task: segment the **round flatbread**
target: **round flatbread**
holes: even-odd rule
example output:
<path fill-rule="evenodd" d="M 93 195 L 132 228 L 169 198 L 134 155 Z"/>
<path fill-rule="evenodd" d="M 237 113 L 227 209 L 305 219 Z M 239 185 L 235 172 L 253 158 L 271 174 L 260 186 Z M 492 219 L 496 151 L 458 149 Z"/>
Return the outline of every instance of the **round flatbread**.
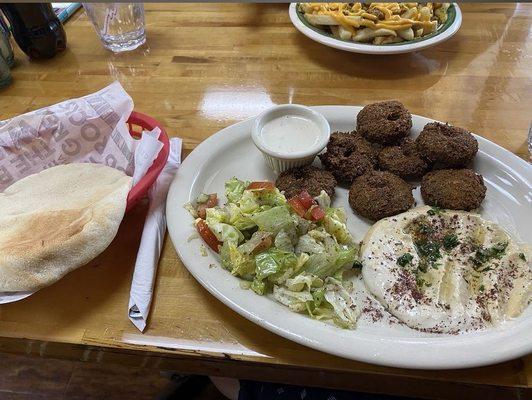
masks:
<path fill-rule="evenodd" d="M 52 284 L 71 271 L 87 263 L 106 249 L 115 236 L 125 211 L 127 196 L 131 186 L 131 178 L 121 171 L 101 164 L 80 163 L 56 166 L 29 176 L 16 182 L 0 194 L 0 292 L 33 291 Z"/>

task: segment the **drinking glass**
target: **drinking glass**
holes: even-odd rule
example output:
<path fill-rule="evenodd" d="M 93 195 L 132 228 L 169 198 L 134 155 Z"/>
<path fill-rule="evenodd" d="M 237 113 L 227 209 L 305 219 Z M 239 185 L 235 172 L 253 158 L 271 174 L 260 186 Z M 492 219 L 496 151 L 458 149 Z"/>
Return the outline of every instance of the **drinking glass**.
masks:
<path fill-rule="evenodd" d="M 144 7 L 143 3 L 83 3 L 84 8 L 102 42 L 104 47 L 116 53 L 133 50 L 145 43 L 146 39 L 144 24 Z"/>
<path fill-rule="evenodd" d="M 14 56 L 13 49 L 10 42 L 10 32 L 3 20 L 2 14 L 0 14 L 0 56 L 3 57 L 9 66 L 14 66 Z"/>

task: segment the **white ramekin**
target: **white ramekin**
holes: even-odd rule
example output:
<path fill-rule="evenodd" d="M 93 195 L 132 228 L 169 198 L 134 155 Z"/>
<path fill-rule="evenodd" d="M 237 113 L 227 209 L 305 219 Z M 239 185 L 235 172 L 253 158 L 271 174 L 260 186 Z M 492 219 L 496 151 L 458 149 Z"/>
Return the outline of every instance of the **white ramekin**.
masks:
<path fill-rule="evenodd" d="M 267 163 L 275 173 L 279 174 L 289 169 L 305 165 L 311 164 L 314 160 L 317 154 L 321 152 L 326 146 L 330 137 L 330 127 L 328 122 L 323 115 L 305 106 L 293 104 L 285 104 L 273 107 L 261 113 L 255 120 L 252 129 L 252 140 L 257 147 L 262 153 Z M 303 151 L 287 153 L 282 153 L 274 151 L 268 148 L 262 139 L 261 130 L 266 123 L 274 119 L 287 115 L 296 115 L 306 117 L 318 126 L 320 133 L 320 138 L 315 145 Z"/>

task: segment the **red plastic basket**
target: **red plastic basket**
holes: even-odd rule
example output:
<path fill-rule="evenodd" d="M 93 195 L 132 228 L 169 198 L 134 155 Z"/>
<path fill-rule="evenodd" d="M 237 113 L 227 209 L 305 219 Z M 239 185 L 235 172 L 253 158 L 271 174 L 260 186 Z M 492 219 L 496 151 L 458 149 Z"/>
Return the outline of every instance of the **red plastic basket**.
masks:
<path fill-rule="evenodd" d="M 154 119 L 144 114 L 137 112 L 132 112 L 127 122 L 130 134 L 134 137 L 139 138 L 143 130 L 153 130 L 156 126 L 160 128 L 161 132 L 159 139 L 163 144 L 163 146 L 153 163 L 145 175 L 136 185 L 132 187 L 128 195 L 126 208 L 126 212 L 130 210 L 140 199 L 147 195 L 148 191 L 159 175 L 166 163 L 169 155 L 170 145 L 168 136 L 162 125 Z"/>

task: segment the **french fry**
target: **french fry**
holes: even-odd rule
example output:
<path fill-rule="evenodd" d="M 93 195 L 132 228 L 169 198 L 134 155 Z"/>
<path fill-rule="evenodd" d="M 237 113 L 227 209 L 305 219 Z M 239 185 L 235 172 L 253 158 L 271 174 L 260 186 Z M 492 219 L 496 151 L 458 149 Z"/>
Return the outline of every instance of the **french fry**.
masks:
<path fill-rule="evenodd" d="M 330 26 L 331 31 L 335 37 L 335 38 L 343 40 L 349 40 L 351 39 L 353 34 L 347 29 L 340 25 L 338 26 Z"/>
<path fill-rule="evenodd" d="M 340 25 L 338 28 L 339 32 L 339 35 L 342 40 L 350 40 L 352 37 L 352 32 Z"/>
<path fill-rule="evenodd" d="M 339 26 L 330 26 L 331 33 L 333 34 L 335 38 L 340 39 L 339 28 Z"/>
<path fill-rule="evenodd" d="M 305 19 L 312 25 L 316 26 L 325 25 L 330 26 L 339 25 L 339 21 L 332 16 L 330 15 L 305 14 L 304 15 Z"/>
<path fill-rule="evenodd" d="M 353 38 L 354 41 L 365 42 L 375 38 L 379 36 L 391 36 L 395 37 L 396 35 L 395 31 L 386 29 L 380 29 L 374 30 L 370 28 L 364 28 L 357 31 Z"/>
<path fill-rule="evenodd" d="M 352 40 L 356 42 L 369 42 L 379 45 L 411 40 L 431 33 L 437 30 L 439 25 L 447 21 L 450 3 L 317 3 L 298 3 L 299 9 L 310 24 L 325 29 L 327 26 L 335 37 L 344 40 Z"/>
<path fill-rule="evenodd" d="M 411 28 L 402 29 L 397 31 L 398 36 L 405 40 L 413 40 L 414 38 L 414 32 L 412 28 L 410 27 Z"/>
<path fill-rule="evenodd" d="M 382 37 L 376 37 L 373 42 L 373 44 L 381 45 L 384 44 L 398 43 L 404 41 L 404 39 L 400 37 L 386 37 L 380 36 Z"/>
<path fill-rule="evenodd" d="M 425 35 L 429 34 L 433 32 L 437 29 L 437 21 L 431 21 L 425 25 L 424 24 L 422 36 L 423 35 Z"/>
<path fill-rule="evenodd" d="M 407 19 L 411 19 L 418 13 L 417 8 L 410 8 L 402 14 L 401 15 L 402 18 Z"/>
<path fill-rule="evenodd" d="M 434 12 L 438 19 L 442 24 L 446 22 L 448 17 L 447 15 L 447 11 L 450 5 L 450 3 L 441 3 L 440 6 Z"/>

